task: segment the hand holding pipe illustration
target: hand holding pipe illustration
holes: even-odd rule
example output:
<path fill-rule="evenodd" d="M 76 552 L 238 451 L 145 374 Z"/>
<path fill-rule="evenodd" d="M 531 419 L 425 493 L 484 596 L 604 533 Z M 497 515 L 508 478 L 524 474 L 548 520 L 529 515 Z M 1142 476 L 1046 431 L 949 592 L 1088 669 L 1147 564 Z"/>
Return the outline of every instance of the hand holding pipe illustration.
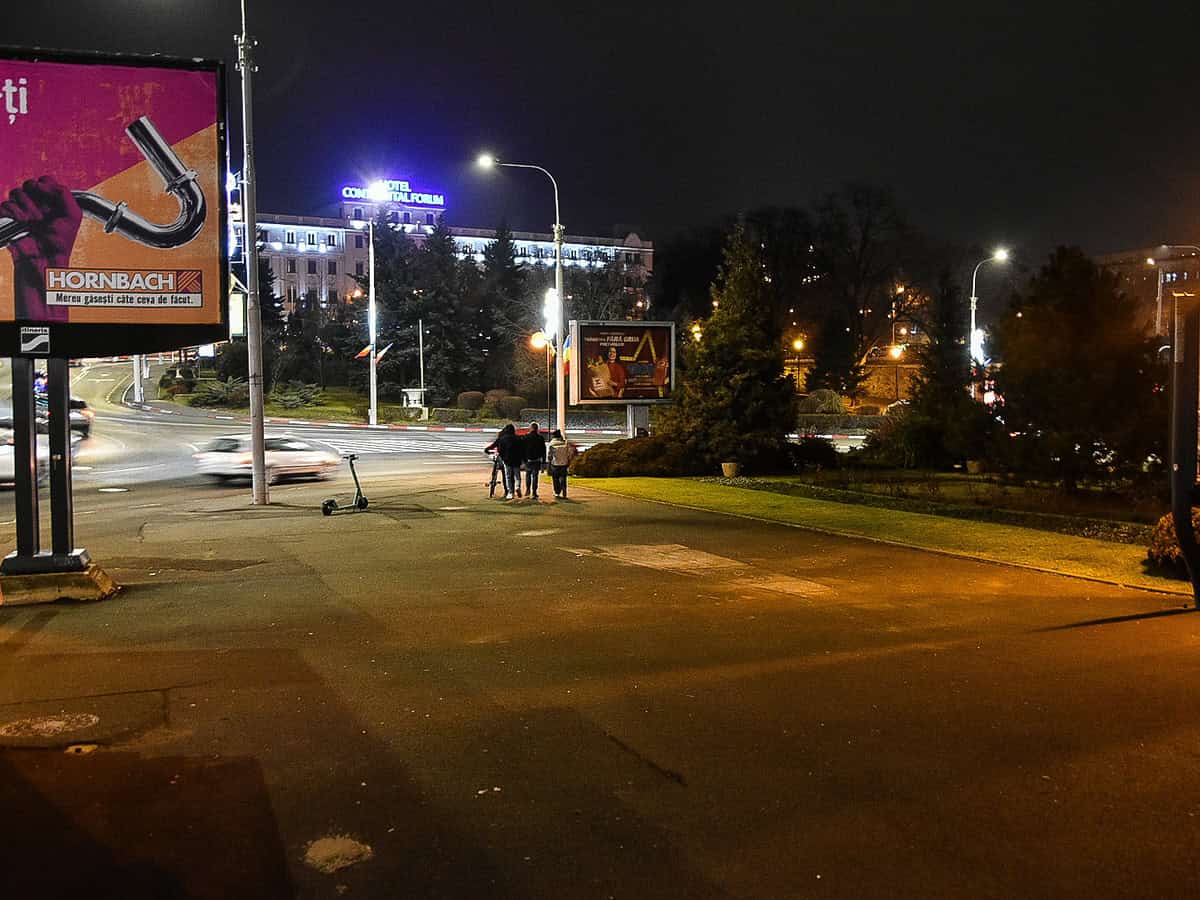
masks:
<path fill-rule="evenodd" d="M 44 295 L 44 278 L 46 267 L 67 265 L 83 215 L 104 223 L 105 233 L 116 233 L 153 248 L 168 249 L 188 243 L 198 234 L 206 218 L 205 198 L 194 171 L 188 169 L 145 116 L 127 126 L 126 134 L 162 178 L 165 190 L 178 200 L 181 210 L 174 223 L 159 225 L 130 210 L 125 202 L 113 202 L 87 191 L 68 191 L 49 176 L 27 181 L 9 194 L 9 199 L 0 205 L 0 247 L 7 246 L 13 258 L 16 293 L 16 318 L 44 321 L 67 321 L 67 308 L 47 308 Z"/>

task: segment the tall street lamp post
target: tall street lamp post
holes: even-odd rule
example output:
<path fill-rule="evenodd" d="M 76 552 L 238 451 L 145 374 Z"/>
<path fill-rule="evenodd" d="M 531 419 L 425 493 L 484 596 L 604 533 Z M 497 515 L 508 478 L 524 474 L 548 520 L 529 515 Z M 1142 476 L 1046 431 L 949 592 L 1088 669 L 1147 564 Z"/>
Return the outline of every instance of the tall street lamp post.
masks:
<path fill-rule="evenodd" d="M 990 256 L 982 260 L 975 266 L 972 276 L 972 283 L 970 299 L 970 329 L 968 337 L 968 352 L 970 361 L 974 364 L 982 363 L 983 359 L 981 335 L 977 334 L 976 316 L 977 304 L 976 281 L 979 269 L 985 264 L 991 262 L 1004 263 L 1010 258 L 1007 250 L 1003 248 L 997 248 Z"/>
<path fill-rule="evenodd" d="M 369 397 L 368 420 L 370 425 L 378 424 L 377 403 L 377 370 L 376 349 L 377 331 L 375 277 L 374 220 L 368 220 L 366 224 L 368 231 L 368 318 L 369 340 Z M 352 223 L 355 228 L 361 229 L 363 225 L 358 219 Z"/>
<path fill-rule="evenodd" d="M 564 334 L 563 281 L 563 227 L 561 223 L 558 186 L 556 181 L 549 171 L 537 165 L 502 162 L 490 154 L 481 154 L 476 161 L 481 168 L 490 169 L 498 166 L 537 170 L 544 174 L 550 181 L 553 187 L 555 210 L 555 220 L 553 228 L 556 251 L 555 282 L 556 313 L 554 317 L 555 359 L 556 414 L 559 427 L 566 433 L 566 407 L 565 374 L 563 355 Z"/>
<path fill-rule="evenodd" d="M 245 1 L 241 1 L 242 33 L 237 37 L 238 65 L 241 75 L 243 126 L 243 151 L 242 192 L 247 298 L 246 315 L 251 435 L 252 503 L 258 505 L 269 503 L 265 463 L 264 410 L 261 315 L 260 308 L 256 208 L 256 193 L 252 114 L 252 75 L 256 68 L 252 56 L 252 49 L 256 42 L 248 36 Z"/>

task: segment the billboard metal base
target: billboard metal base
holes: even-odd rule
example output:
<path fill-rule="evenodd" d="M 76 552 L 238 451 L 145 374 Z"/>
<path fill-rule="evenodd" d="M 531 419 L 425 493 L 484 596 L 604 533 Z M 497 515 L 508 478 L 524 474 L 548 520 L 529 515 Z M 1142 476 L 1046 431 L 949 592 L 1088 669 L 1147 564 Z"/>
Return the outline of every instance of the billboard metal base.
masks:
<path fill-rule="evenodd" d="M 77 548 L 66 554 L 41 551 L 31 556 L 19 555 L 15 552 L 9 553 L 0 563 L 0 575 L 20 575 L 77 572 L 85 571 L 92 562 L 87 550 Z"/>

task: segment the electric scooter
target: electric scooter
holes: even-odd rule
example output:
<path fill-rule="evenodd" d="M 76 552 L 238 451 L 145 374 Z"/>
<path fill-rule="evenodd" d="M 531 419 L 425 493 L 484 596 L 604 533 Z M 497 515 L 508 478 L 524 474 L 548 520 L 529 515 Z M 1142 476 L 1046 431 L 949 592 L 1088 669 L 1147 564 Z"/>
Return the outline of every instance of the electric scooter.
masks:
<path fill-rule="evenodd" d="M 369 502 L 363 493 L 356 471 L 354 463 L 358 456 L 353 453 L 342 455 L 348 462 L 355 485 L 355 494 L 350 504 L 341 507 L 335 498 L 330 498 L 323 501 L 321 509 L 323 515 L 328 516 L 332 515 L 336 512 L 343 513 L 362 511 L 366 510 Z"/>

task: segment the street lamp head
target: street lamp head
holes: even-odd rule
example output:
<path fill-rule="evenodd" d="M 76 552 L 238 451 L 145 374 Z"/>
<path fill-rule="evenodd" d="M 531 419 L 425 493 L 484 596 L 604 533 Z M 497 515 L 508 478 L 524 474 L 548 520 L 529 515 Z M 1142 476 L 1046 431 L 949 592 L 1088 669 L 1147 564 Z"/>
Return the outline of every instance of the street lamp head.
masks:
<path fill-rule="evenodd" d="M 894 359 L 899 359 L 903 354 L 903 350 L 902 346 L 898 345 L 893 345 L 888 351 L 890 356 Z"/>
<path fill-rule="evenodd" d="M 1005 248 L 997 248 L 993 254 L 992 259 L 998 262 L 1006 262 L 1009 258 L 1009 251 Z"/>
<path fill-rule="evenodd" d="M 377 180 L 369 185 L 367 192 L 368 198 L 374 202 L 379 203 L 386 201 L 390 193 L 387 184 L 381 180 Z"/>
<path fill-rule="evenodd" d="M 1155 258 L 1151 257 L 1147 257 L 1145 261 L 1147 265 L 1151 266 L 1155 266 L 1156 262 Z"/>
<path fill-rule="evenodd" d="M 498 161 L 494 155 L 487 153 L 481 153 L 477 158 L 476 163 L 479 168 L 484 169 L 489 169 L 493 168 L 497 165 Z"/>
<path fill-rule="evenodd" d="M 797 338 L 793 340 L 792 344 L 793 350 L 800 351 L 804 349 L 805 343 L 802 338 Z"/>
<path fill-rule="evenodd" d="M 532 334 L 530 340 L 531 347 L 536 350 L 541 350 L 546 348 L 549 344 L 549 339 L 546 333 L 542 331 L 537 331 Z"/>

